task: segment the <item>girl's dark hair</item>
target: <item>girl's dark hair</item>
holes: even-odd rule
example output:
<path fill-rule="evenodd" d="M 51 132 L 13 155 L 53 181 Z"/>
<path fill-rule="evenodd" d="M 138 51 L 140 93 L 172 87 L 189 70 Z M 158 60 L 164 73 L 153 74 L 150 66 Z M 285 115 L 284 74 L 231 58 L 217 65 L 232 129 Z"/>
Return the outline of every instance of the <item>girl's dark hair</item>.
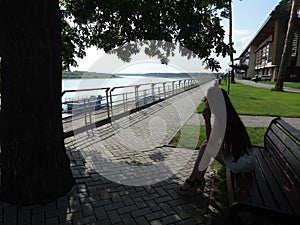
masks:
<path fill-rule="evenodd" d="M 221 89 L 224 97 L 227 115 L 227 120 L 224 140 L 223 145 L 225 153 L 225 157 L 232 158 L 235 163 L 240 157 L 241 156 L 248 153 L 248 151 L 251 147 L 251 142 L 248 134 L 245 127 L 233 106 L 225 90 Z"/>

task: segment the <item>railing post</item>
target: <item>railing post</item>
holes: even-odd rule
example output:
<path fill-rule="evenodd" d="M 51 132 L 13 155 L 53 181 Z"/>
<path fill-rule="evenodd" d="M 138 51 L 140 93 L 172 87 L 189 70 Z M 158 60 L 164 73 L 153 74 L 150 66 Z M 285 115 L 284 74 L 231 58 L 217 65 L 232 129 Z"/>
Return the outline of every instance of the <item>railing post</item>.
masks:
<path fill-rule="evenodd" d="M 125 101 L 125 95 L 128 93 L 123 93 L 122 97 L 123 95 L 123 109 L 125 113 L 126 109 L 126 105 L 125 107 L 126 102 L 125 104 L 126 99 Z"/>
<path fill-rule="evenodd" d="M 112 93 L 114 89 L 114 88 L 110 90 L 109 99 L 110 97 L 110 104 L 111 112 L 111 116 L 113 116 L 113 106 Z"/>
<path fill-rule="evenodd" d="M 166 97 L 165 83 L 166 84 L 164 81 L 163 86 L 163 93 L 165 99 Z"/>
<path fill-rule="evenodd" d="M 106 94 L 106 99 L 107 113 L 108 118 L 110 117 L 110 113 L 109 110 L 110 112 L 109 100 L 109 96 L 108 91 L 109 93 L 109 88 L 108 88 L 105 90 Z"/>
<path fill-rule="evenodd" d="M 152 102 L 156 101 L 155 100 L 155 87 L 154 89 L 155 84 L 152 83 L 151 85 L 152 97 Z"/>
<path fill-rule="evenodd" d="M 144 106 L 145 105 L 147 104 L 147 90 L 143 90 Z"/>
<path fill-rule="evenodd" d="M 139 107 L 139 95 L 138 91 L 139 85 L 135 86 L 135 102 L 136 108 Z"/>
<path fill-rule="evenodd" d="M 86 98 L 84 98 L 84 108 L 85 122 L 85 126 L 87 123 L 87 111 L 86 102 Z"/>
<path fill-rule="evenodd" d="M 180 88 L 181 82 L 183 80 L 179 80 L 179 84 L 178 93 L 182 92 L 180 91 L 181 87 Z"/>
<path fill-rule="evenodd" d="M 158 94 L 160 100 L 161 98 L 160 91 L 160 87 L 158 87 Z"/>
<path fill-rule="evenodd" d="M 175 89 L 174 91 L 175 86 L 174 88 L 175 84 L 175 81 L 172 81 L 172 95 L 176 94 L 175 93 Z"/>

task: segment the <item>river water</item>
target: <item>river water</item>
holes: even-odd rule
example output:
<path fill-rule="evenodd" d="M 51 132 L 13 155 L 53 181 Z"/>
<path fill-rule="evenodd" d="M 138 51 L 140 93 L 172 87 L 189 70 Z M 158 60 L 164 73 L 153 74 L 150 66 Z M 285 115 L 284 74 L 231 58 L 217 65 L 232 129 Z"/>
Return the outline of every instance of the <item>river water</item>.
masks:
<path fill-rule="evenodd" d="M 174 79 L 159 77 L 132 76 L 124 76 L 120 77 L 115 77 L 104 79 L 62 79 L 62 91 L 73 90 L 92 89 L 96 88 L 99 89 L 104 88 L 108 88 L 124 86 L 129 86 L 142 84 L 153 83 L 171 82 L 180 79 L 178 78 Z M 62 101 L 67 100 L 74 99 L 78 99 L 86 97 L 93 95 L 97 96 L 100 95 L 105 96 L 105 90 L 96 90 L 94 91 L 86 91 L 65 93 L 63 97 L 62 96 Z"/>

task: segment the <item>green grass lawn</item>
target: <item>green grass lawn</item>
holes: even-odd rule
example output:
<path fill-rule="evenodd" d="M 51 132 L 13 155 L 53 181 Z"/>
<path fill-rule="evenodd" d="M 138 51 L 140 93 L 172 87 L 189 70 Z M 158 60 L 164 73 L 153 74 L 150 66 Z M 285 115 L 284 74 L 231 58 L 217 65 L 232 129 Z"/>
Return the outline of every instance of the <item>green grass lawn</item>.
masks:
<path fill-rule="evenodd" d="M 170 143 L 170 145 L 174 146 L 190 148 L 196 149 L 200 149 L 199 148 L 205 139 L 205 126 L 203 125 L 199 126 L 195 125 L 186 125 L 181 128 L 181 129 L 175 136 Z M 264 134 L 267 128 L 263 127 L 247 127 L 247 131 L 250 137 L 250 138 L 252 145 L 261 146 L 263 146 L 263 142 Z"/>
<path fill-rule="evenodd" d="M 235 84 L 231 84 L 229 96 L 235 108 L 239 114 L 246 115 L 276 116 L 287 117 L 300 117 L 300 94 L 298 93 L 283 92 L 271 91 L 270 89 L 260 88 L 245 85 L 237 83 Z M 202 103 L 196 110 L 199 112 L 204 108 Z M 227 90 L 226 84 L 220 86 L 226 90 Z"/>

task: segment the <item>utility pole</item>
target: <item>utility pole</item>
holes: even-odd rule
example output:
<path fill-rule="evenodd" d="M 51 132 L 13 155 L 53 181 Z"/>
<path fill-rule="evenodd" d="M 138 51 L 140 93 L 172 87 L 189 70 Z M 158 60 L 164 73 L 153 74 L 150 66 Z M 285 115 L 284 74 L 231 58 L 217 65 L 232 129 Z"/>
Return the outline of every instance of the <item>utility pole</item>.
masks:
<path fill-rule="evenodd" d="M 230 1 L 229 6 L 229 44 L 231 49 L 230 50 L 230 54 L 231 70 L 231 83 L 235 83 L 234 74 L 234 67 L 233 50 L 233 29 L 232 22 L 233 24 L 232 13 L 232 1 Z"/>

